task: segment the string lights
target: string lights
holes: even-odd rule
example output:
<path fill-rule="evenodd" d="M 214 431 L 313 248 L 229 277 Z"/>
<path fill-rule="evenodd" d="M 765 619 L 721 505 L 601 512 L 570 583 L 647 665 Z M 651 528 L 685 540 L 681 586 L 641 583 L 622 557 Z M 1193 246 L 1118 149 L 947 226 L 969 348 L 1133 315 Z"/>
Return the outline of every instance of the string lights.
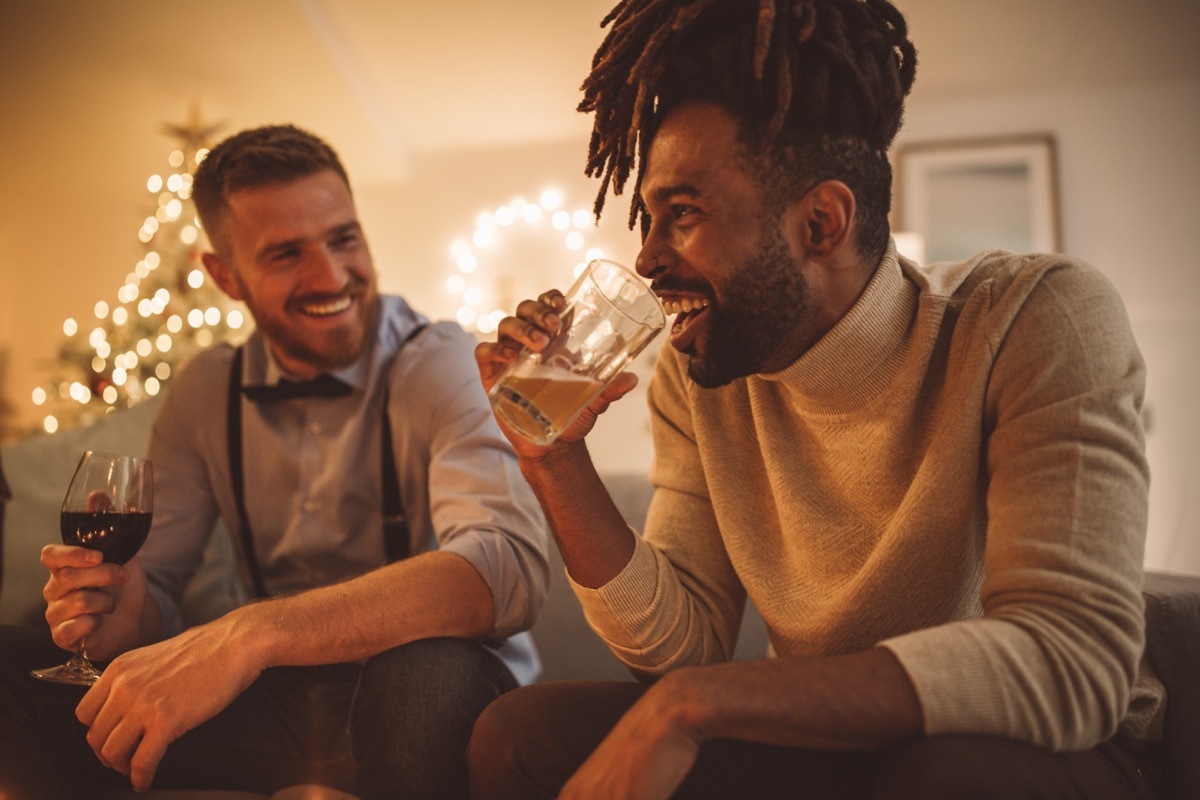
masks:
<path fill-rule="evenodd" d="M 561 191 L 547 188 L 535 202 L 519 196 L 492 211 L 481 212 L 476 218 L 472 236 L 456 239 L 449 249 L 455 268 L 445 282 L 445 290 L 458 301 L 457 321 L 466 329 L 485 335 L 495 331 L 501 319 L 510 313 L 514 302 L 511 276 L 496 276 L 488 261 L 495 259 L 508 229 L 523 228 L 539 237 L 559 238 L 569 260 L 575 260 L 574 275 L 579 276 L 587 262 L 604 256 L 599 247 L 588 247 L 588 234 L 595 230 L 592 212 L 586 209 L 566 210 Z"/>

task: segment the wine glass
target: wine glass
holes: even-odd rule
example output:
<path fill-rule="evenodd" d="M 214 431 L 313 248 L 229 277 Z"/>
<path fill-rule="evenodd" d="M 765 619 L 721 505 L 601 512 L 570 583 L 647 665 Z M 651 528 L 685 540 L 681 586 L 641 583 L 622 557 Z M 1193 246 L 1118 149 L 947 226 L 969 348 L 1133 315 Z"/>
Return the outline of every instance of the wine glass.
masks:
<path fill-rule="evenodd" d="M 102 552 L 107 563 L 123 564 L 133 557 L 143 544 L 151 527 L 153 500 L 152 464 L 143 458 L 89 451 L 84 453 L 76 469 L 63 502 L 60 519 L 60 535 L 65 544 L 84 547 Z M 84 641 L 80 639 L 71 658 L 62 665 L 32 672 L 32 676 L 48 681 L 89 686 L 99 678 L 100 672 L 87 658 Z"/>

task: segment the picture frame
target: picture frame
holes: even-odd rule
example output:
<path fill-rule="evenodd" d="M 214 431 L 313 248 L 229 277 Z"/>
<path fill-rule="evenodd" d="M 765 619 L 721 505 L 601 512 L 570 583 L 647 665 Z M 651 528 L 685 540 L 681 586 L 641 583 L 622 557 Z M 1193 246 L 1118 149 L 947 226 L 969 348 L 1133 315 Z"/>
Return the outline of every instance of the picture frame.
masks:
<path fill-rule="evenodd" d="M 896 150 L 893 228 L 901 252 L 921 263 L 966 259 L 983 250 L 1001 248 L 1016 252 L 1060 252 L 1061 244 L 1056 138 L 1046 132 L 997 137 L 913 142 L 899 145 Z"/>

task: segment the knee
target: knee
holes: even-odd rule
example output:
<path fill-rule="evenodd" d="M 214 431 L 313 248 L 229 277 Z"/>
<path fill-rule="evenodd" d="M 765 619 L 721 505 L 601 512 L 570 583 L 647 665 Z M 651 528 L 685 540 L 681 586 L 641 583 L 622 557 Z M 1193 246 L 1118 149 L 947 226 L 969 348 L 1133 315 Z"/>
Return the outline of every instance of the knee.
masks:
<path fill-rule="evenodd" d="M 459 639 L 445 638 L 423 640 L 395 648 L 370 659 L 364 667 L 356 691 L 351 716 L 352 731 L 366 727 L 372 739 L 389 739 L 388 731 L 403 729 L 406 736 L 421 728 L 456 728 L 465 740 L 476 717 L 490 702 L 516 684 L 507 668 L 496 655 L 477 642 Z M 438 747 L 437 742 L 429 741 L 430 747 Z"/>
<path fill-rule="evenodd" d="M 542 706 L 537 697 L 540 693 L 540 686 L 535 685 L 515 690 L 497 699 L 487 707 L 476 721 L 467 750 L 467 759 L 470 796 L 477 799 L 524 798 L 543 796 L 534 786 L 538 781 L 536 774 L 554 745 L 553 725 L 540 714 Z M 552 797 L 554 792 L 547 791 L 544 796 Z"/>

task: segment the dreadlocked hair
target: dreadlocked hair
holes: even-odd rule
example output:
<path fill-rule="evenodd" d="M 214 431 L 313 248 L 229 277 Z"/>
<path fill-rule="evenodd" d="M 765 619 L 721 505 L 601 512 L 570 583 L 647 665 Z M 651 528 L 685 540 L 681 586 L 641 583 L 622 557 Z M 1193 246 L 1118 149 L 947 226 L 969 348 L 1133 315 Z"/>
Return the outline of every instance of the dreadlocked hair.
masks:
<path fill-rule="evenodd" d="M 739 138 L 775 194 L 811 181 L 838 177 L 854 191 L 859 207 L 860 249 L 880 253 L 887 244 L 891 173 L 886 153 L 901 124 L 904 100 L 914 81 L 917 57 L 902 14 L 887 0 L 621 0 L 600 24 L 610 29 L 594 57 L 578 110 L 595 115 L 585 174 L 602 179 L 593 210 L 599 219 L 609 188 L 621 195 L 632 171 L 637 170 L 629 218 L 631 229 L 643 212 L 639 197 L 645 158 L 656 128 L 671 109 L 684 102 L 710 102 L 725 108 L 738 120 Z"/>

